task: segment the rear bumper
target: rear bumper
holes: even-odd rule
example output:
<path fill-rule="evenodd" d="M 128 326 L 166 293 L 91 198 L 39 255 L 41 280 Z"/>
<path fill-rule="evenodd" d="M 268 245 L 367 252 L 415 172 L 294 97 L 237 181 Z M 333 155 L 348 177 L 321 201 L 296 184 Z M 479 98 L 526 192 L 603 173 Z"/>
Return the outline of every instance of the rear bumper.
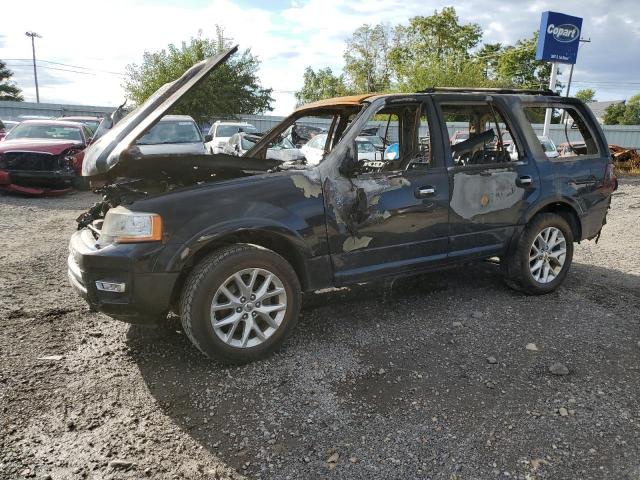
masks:
<path fill-rule="evenodd" d="M 606 222 L 607 213 L 610 207 L 611 199 L 610 195 L 606 201 L 607 202 L 602 202 L 599 207 L 590 209 L 586 214 L 581 217 L 582 236 L 581 240 L 591 240 L 599 234 Z"/>
<path fill-rule="evenodd" d="M 149 266 L 153 264 L 154 253 L 163 246 L 155 244 L 112 245 L 100 249 L 95 247 L 95 241 L 90 231 L 86 229 L 77 232 L 72 236 L 69 247 L 68 268 L 68 277 L 71 285 L 87 302 L 92 309 L 126 322 L 148 324 L 156 323 L 165 318 L 169 309 L 172 292 L 179 273 L 149 271 Z M 110 292 L 99 290 L 96 285 L 97 280 L 125 284 L 125 292 Z"/>

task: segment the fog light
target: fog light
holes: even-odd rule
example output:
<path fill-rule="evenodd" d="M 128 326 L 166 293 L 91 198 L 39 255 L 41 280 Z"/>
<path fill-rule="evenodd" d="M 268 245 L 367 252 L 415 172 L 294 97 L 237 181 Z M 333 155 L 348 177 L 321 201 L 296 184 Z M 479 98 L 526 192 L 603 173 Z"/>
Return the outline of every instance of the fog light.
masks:
<path fill-rule="evenodd" d="M 124 293 L 126 288 L 126 283 L 122 283 L 103 281 L 97 281 L 95 283 L 98 290 L 107 292 Z"/>

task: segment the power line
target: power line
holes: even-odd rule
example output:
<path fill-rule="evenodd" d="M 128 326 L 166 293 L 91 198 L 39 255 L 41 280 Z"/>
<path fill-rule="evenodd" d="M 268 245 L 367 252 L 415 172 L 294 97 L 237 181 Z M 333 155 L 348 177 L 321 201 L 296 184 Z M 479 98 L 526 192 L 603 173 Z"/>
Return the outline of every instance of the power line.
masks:
<path fill-rule="evenodd" d="M 79 69 L 87 70 L 116 75 L 124 75 L 123 73 L 111 71 L 104 70 L 88 67 L 81 66 L 52 61 L 44 60 L 37 60 L 37 62 L 41 62 L 58 65 Z M 5 59 L 9 62 L 18 61 L 31 61 L 28 59 Z M 48 67 L 43 66 L 42 65 L 43 69 Z"/>
<path fill-rule="evenodd" d="M 98 74 L 90 72 L 85 72 L 74 70 L 64 69 L 39 65 L 38 67 L 41 68 L 52 70 L 68 72 L 81 74 L 90 75 L 94 76 Z M 15 66 L 11 66 L 12 69 L 19 68 L 31 68 L 27 65 L 19 65 Z"/>

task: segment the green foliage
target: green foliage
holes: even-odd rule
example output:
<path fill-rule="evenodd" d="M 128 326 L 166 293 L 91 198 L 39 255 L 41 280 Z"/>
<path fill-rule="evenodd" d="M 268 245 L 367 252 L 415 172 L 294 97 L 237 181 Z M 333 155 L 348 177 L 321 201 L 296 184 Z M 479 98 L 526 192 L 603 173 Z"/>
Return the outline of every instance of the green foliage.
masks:
<path fill-rule="evenodd" d="M 517 41 L 515 45 L 504 48 L 501 52 L 497 60 L 496 71 L 496 79 L 502 85 L 517 88 L 547 88 L 551 72 L 551 67 L 550 63 L 535 60 L 535 55 L 538 39 L 538 34 L 536 31 L 530 38 Z M 562 85 L 557 81 L 556 91 L 561 91 Z"/>
<path fill-rule="evenodd" d="M 390 28 L 385 25 L 370 26 L 365 24 L 357 29 L 348 41 L 344 55 L 345 64 L 344 69 L 347 84 L 353 92 L 380 92 L 388 90 L 390 86 L 389 55 L 392 34 Z"/>
<path fill-rule="evenodd" d="M 260 61 L 247 49 L 216 68 L 212 74 L 189 94 L 183 97 L 170 113 L 191 115 L 198 122 L 203 122 L 217 116 L 261 113 L 272 109 L 272 90 L 261 87 L 257 74 Z M 202 38 L 200 33 L 188 42 L 182 42 L 180 47 L 173 44 L 157 52 L 144 52 L 142 64 L 128 64 L 124 86 L 128 97 L 137 104 L 142 103 L 159 88 L 166 83 L 176 79 L 197 62 L 220 53 L 230 47 L 230 41 L 224 37 L 222 29 L 218 28 L 217 39 Z"/>
<path fill-rule="evenodd" d="M 640 102 L 633 103 L 627 102 L 625 110 L 620 122 L 621 125 L 640 125 Z"/>
<path fill-rule="evenodd" d="M 605 110 L 603 117 L 603 123 L 609 125 L 615 125 L 620 124 L 626 110 L 626 106 L 625 103 L 618 103 L 609 105 Z"/>
<path fill-rule="evenodd" d="M 482 30 L 478 24 L 472 23 L 461 26 L 454 7 L 444 7 L 440 13 L 436 10 L 432 16 L 417 16 L 411 18 L 407 27 L 400 25 L 396 27 L 396 36 L 402 40 L 401 45 L 409 62 L 419 61 L 421 56 L 427 56 L 443 60 L 451 56 L 469 56 L 468 51 L 477 46 L 482 38 Z"/>
<path fill-rule="evenodd" d="M 614 125 L 618 124 L 623 125 L 640 125 L 640 93 L 629 98 L 627 102 L 612 104 L 605 109 L 603 120 L 604 124 L 610 125 Z"/>
<path fill-rule="evenodd" d="M 586 88 L 586 89 L 579 90 L 575 95 L 575 97 L 581 100 L 586 103 L 588 103 L 596 101 L 595 98 L 595 90 L 594 90 L 590 88 Z"/>
<path fill-rule="evenodd" d="M 394 44 L 389 53 L 389 63 L 397 82 L 396 89 L 413 91 L 435 86 L 487 86 L 492 83 L 484 74 L 484 65 L 472 59 L 469 51 L 479 44 L 483 32 L 478 24 L 461 25 L 453 7 L 444 7 L 440 13 L 436 10 L 432 16 L 417 16 L 410 19 L 408 26 L 397 25 L 395 29 Z"/>
<path fill-rule="evenodd" d="M 20 88 L 16 86 L 14 82 L 10 81 L 13 74 L 8 68 L 4 62 L 0 60 L 0 101 L 24 101 Z"/>
<path fill-rule="evenodd" d="M 445 7 L 429 16 L 416 16 L 409 19 L 408 25 L 396 25 L 393 29 L 387 25 L 364 25 L 356 30 L 346 45 L 344 55 L 345 62 L 344 75 L 347 90 L 353 93 L 391 91 L 418 91 L 432 87 L 484 87 L 547 88 L 552 67 L 547 63 L 534 60 L 537 44 L 537 31 L 529 38 L 521 40 L 512 46 L 505 46 L 498 43 L 480 45 L 483 34 L 481 27 L 475 23 L 461 24 L 454 7 Z M 306 69 L 303 88 L 295 98 L 326 98 L 332 96 L 333 89 L 314 86 L 312 77 Z M 563 85 L 557 81 L 556 90 L 560 91 Z"/>
<path fill-rule="evenodd" d="M 332 71 L 329 67 L 315 71 L 310 67 L 306 67 L 303 78 L 303 86 L 301 90 L 295 93 L 296 100 L 298 106 L 326 98 L 346 95 L 348 93 L 343 75 L 337 76 L 333 75 Z"/>
<path fill-rule="evenodd" d="M 503 50 L 503 46 L 499 42 L 494 44 L 484 44 L 474 55 L 474 59 L 482 65 L 484 69 L 484 74 L 487 79 L 491 78 L 495 79 L 496 75 L 496 71 L 498 64 L 498 60 Z"/>

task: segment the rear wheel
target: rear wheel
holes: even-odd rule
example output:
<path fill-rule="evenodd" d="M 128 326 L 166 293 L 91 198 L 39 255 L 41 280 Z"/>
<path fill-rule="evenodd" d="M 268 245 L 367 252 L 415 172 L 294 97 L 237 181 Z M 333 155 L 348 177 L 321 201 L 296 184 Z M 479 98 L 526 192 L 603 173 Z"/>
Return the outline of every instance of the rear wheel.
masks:
<path fill-rule="evenodd" d="M 278 349 L 295 326 L 300 309 L 301 297 L 299 282 L 294 270 L 284 258 L 270 250 L 255 246 L 242 244 L 224 248 L 215 252 L 201 262 L 190 275 L 182 294 L 180 308 L 182 325 L 191 342 L 207 356 L 225 363 L 240 364 L 264 358 Z"/>
<path fill-rule="evenodd" d="M 564 280 L 571 265 L 573 253 L 573 236 L 571 228 L 565 219 L 557 214 L 547 213 L 535 216 L 525 228 L 518 239 L 507 254 L 502 260 L 502 267 L 507 285 L 515 289 L 530 294 L 545 294 L 554 291 Z"/>

